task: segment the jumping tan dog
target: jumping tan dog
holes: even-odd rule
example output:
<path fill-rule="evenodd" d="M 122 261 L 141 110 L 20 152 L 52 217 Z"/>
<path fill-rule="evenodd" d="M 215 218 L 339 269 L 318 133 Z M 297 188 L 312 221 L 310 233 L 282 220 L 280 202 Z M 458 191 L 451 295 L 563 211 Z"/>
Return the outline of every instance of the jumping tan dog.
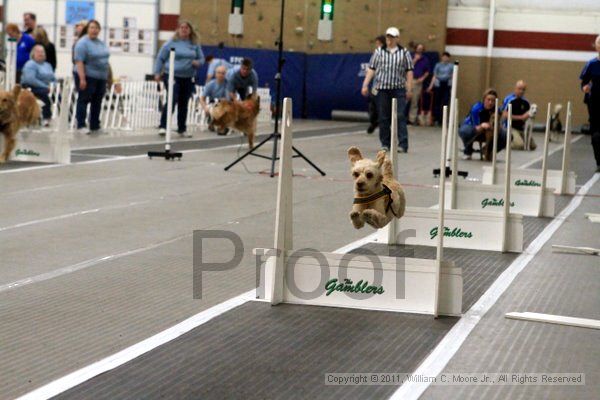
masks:
<path fill-rule="evenodd" d="M 355 198 L 350 218 L 355 228 L 360 229 L 366 223 L 375 228 L 383 228 L 394 218 L 400 218 L 404 215 L 406 203 L 404 191 L 399 182 L 394 179 L 392 165 L 388 158 L 387 160 L 385 151 L 378 152 L 376 161 L 364 158 L 357 147 L 351 147 L 348 151 L 348 156 L 352 165 L 352 174 L 354 181 Z"/>
<path fill-rule="evenodd" d="M 221 130 L 228 128 L 233 128 L 242 132 L 247 135 L 249 148 L 253 148 L 254 139 L 256 131 L 256 122 L 260 107 L 260 99 L 257 95 L 253 95 L 246 100 L 242 101 L 219 101 L 210 112 L 214 126 Z"/>
<path fill-rule="evenodd" d="M 40 107 L 37 100 L 31 91 L 27 90 L 21 90 L 20 86 L 16 85 L 11 92 L 0 91 L 0 130 L 4 138 L 4 149 L 0 157 L 0 163 L 6 162 L 15 146 L 16 143 L 15 138 L 20 127 L 32 125 L 39 123 L 40 115 Z"/>

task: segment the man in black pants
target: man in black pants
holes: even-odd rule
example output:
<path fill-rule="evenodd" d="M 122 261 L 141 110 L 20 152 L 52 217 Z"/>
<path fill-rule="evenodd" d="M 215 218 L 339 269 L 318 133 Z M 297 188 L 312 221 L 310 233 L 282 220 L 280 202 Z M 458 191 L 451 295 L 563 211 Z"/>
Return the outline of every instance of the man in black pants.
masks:
<path fill-rule="evenodd" d="M 600 35 L 595 39 L 595 46 L 598 53 L 598 56 L 588 62 L 584 68 L 580 76 L 582 89 L 585 94 L 588 105 L 590 128 L 590 132 L 592 136 L 592 142 L 596 163 L 596 172 L 600 174 Z"/>
<path fill-rule="evenodd" d="M 369 94 L 368 112 L 370 125 L 367 130 L 367 134 L 372 134 L 379 124 L 378 101 L 377 95 L 378 91 L 375 87 L 375 79 L 373 79 Z M 384 35 L 380 35 L 375 38 L 376 49 L 384 48 L 386 40 Z"/>

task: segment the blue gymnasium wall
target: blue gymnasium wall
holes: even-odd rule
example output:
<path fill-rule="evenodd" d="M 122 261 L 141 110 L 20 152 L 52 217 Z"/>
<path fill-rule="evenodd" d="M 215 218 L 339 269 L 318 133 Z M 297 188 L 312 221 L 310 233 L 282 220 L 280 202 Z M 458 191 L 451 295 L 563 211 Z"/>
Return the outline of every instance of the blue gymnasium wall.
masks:
<path fill-rule="evenodd" d="M 282 74 L 282 96 L 293 98 L 293 112 L 295 118 L 330 119 L 332 109 L 344 110 L 367 111 L 367 99 L 360 94 L 362 83 L 371 53 L 345 54 L 309 54 L 294 52 L 284 52 L 285 61 Z M 211 54 L 216 57 L 225 59 L 235 64 L 239 63 L 244 56 L 252 59 L 259 78 L 259 86 L 263 87 L 268 84 L 274 102 L 275 90 L 275 82 L 274 77 L 277 71 L 278 51 L 240 48 L 226 48 L 220 49 L 215 46 L 203 46 L 204 55 Z M 429 52 L 425 54 L 429 58 L 432 68 L 439 59 L 438 53 Z M 207 67 L 205 64 L 197 73 L 202 84 L 206 73 Z"/>

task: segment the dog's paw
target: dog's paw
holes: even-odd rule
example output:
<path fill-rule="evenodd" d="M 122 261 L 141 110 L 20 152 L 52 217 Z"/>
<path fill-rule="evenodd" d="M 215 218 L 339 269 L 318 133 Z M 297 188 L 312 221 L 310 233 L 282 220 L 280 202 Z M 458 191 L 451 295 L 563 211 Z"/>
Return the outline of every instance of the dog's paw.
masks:
<path fill-rule="evenodd" d="M 364 225 L 364 221 L 361 217 L 361 213 L 357 211 L 352 211 L 349 215 L 352 223 L 355 228 L 358 229 L 362 228 Z"/>

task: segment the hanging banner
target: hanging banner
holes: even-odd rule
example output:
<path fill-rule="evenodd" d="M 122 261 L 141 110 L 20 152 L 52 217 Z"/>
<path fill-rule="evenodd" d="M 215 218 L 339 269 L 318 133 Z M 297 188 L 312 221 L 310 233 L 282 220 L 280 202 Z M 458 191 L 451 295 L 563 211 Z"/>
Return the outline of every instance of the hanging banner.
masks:
<path fill-rule="evenodd" d="M 71 25 L 75 24 L 82 20 L 88 20 L 95 19 L 95 6 L 93 1 L 82 1 L 68 0 L 66 3 L 66 10 L 65 14 L 66 18 L 66 24 Z"/>

